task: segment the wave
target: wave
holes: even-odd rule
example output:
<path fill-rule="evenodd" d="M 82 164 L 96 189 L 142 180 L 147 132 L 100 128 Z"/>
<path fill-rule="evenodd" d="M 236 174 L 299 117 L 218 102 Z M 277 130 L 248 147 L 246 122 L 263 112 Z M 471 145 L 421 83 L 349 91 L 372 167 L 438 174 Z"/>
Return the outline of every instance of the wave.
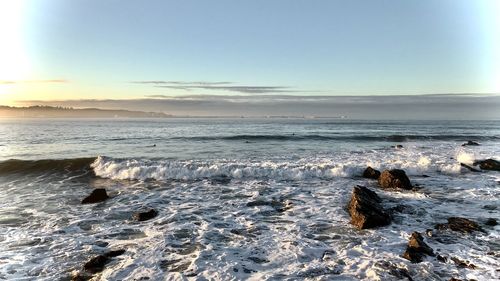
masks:
<path fill-rule="evenodd" d="M 424 156 L 400 161 L 381 161 L 393 163 L 385 164 L 379 162 L 354 160 L 337 163 L 323 159 L 296 161 L 258 161 L 254 162 L 244 161 L 201 161 L 126 159 L 115 159 L 103 156 L 99 156 L 91 165 L 96 176 L 118 180 L 156 180 L 160 181 L 171 180 L 201 180 L 205 179 L 222 180 L 238 179 L 243 180 L 264 180 L 289 181 L 319 179 L 348 178 L 361 177 L 365 168 L 369 165 L 379 169 L 391 169 L 395 168 L 404 169 L 408 175 L 418 176 L 430 172 L 436 172 L 446 174 L 459 174 L 465 171 L 458 162 L 448 163 L 438 163 Z"/>
<path fill-rule="evenodd" d="M 55 159 L 33 160 L 24 160 L 12 159 L 0 162 L 0 173 L 1 175 L 17 173 L 29 174 L 32 173 L 55 172 L 72 172 L 84 170 L 90 170 L 90 164 L 94 162 L 97 158 L 94 157 L 90 158 L 84 158 L 62 159 Z"/>
<path fill-rule="evenodd" d="M 316 134 L 302 135 L 287 134 L 289 135 L 239 135 L 217 136 L 205 136 L 183 137 L 174 137 L 170 139 L 179 140 L 206 141 L 226 140 L 227 141 L 307 141 L 311 140 L 322 141 L 352 141 L 367 142 L 376 141 L 397 142 L 401 142 L 422 140 L 433 141 L 431 140 L 446 141 L 489 140 L 496 140 L 500 139 L 500 136 L 470 135 L 417 135 L 415 134 L 401 135 L 322 135 Z"/>

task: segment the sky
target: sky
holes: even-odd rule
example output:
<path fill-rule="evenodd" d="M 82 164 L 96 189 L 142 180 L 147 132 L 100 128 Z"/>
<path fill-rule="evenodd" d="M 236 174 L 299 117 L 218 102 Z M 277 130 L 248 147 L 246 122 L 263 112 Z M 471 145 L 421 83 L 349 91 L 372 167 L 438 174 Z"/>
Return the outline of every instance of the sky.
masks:
<path fill-rule="evenodd" d="M 267 101 L 261 97 L 269 95 L 292 99 L 333 97 L 350 96 L 380 96 L 379 103 L 392 96 L 451 94 L 498 95 L 500 89 L 500 0 L 451 0 L 377 1 L 345 0 L 322 1 L 266 0 L 244 1 L 232 0 L 220 1 L 52 0 L 0 0 L 0 32 L 2 39 L 0 50 L 0 105 L 58 104 L 98 106 L 110 106 L 117 103 L 126 108 L 136 108 L 145 100 L 154 105 L 156 101 L 169 106 L 163 108 L 144 106 L 140 110 L 175 110 L 182 107 L 180 101 L 233 101 L 243 95 L 248 100 Z M 224 107 L 210 109 L 213 115 L 223 114 Z M 191 112 L 207 110 L 190 108 Z M 312 107 L 306 114 L 315 114 Z"/>

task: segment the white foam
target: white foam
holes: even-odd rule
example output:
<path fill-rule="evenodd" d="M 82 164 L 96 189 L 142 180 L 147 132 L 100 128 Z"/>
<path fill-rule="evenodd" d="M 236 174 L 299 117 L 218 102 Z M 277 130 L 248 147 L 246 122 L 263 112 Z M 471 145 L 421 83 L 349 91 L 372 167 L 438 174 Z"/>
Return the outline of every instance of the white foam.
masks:
<path fill-rule="evenodd" d="M 473 164 L 476 158 L 472 152 L 468 152 L 463 150 L 461 150 L 457 153 L 456 158 L 458 162 L 470 165 L 474 165 Z"/>

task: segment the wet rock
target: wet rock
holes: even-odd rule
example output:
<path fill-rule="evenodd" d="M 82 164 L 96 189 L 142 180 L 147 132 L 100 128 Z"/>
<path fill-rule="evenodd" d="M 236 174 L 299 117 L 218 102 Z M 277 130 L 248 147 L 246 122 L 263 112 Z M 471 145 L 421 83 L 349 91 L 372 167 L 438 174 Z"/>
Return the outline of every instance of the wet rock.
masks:
<path fill-rule="evenodd" d="M 441 255 L 437 255 L 436 258 L 438 261 L 445 263 L 447 262 L 447 257 Z"/>
<path fill-rule="evenodd" d="M 137 221 L 145 221 L 153 218 L 157 216 L 158 214 L 158 213 L 155 209 L 151 209 L 148 211 L 144 212 L 140 212 L 133 214 L 133 219 Z"/>
<path fill-rule="evenodd" d="M 462 146 L 479 146 L 480 144 L 474 141 L 468 140 L 470 141 L 466 141 L 468 142 L 462 144 Z"/>
<path fill-rule="evenodd" d="M 105 265 L 111 261 L 111 258 L 116 257 L 125 253 L 125 250 L 114 250 L 101 255 L 95 256 L 85 263 L 83 267 L 85 271 L 92 273 L 96 273 L 100 272 L 104 269 Z"/>
<path fill-rule="evenodd" d="M 369 167 L 366 168 L 363 173 L 363 177 L 366 178 L 374 179 L 378 179 L 381 173 L 379 172 L 381 171 L 376 170 L 369 166 Z"/>
<path fill-rule="evenodd" d="M 455 263 L 458 268 L 464 268 L 475 269 L 478 267 L 473 264 L 467 261 L 464 261 L 459 259 L 455 257 L 451 257 L 451 260 Z"/>
<path fill-rule="evenodd" d="M 385 212 L 380 204 L 381 200 L 376 193 L 363 186 L 355 186 L 348 206 L 348 210 L 351 217 L 351 223 L 359 229 L 365 229 L 388 225 L 391 221 L 390 215 L 386 212 Z"/>
<path fill-rule="evenodd" d="M 489 226 L 494 226 L 498 225 L 498 224 L 497 220 L 493 218 L 490 218 L 484 223 Z"/>
<path fill-rule="evenodd" d="M 401 149 L 403 148 L 403 145 L 397 144 L 399 145 L 391 146 L 392 148 Z"/>
<path fill-rule="evenodd" d="M 471 233 L 475 231 L 483 231 L 483 229 L 475 222 L 471 220 L 465 218 L 457 217 L 451 217 L 449 218 L 448 219 L 448 223 L 444 224 L 438 224 L 436 225 L 436 229 L 441 230 L 450 229 L 454 231 L 465 233 Z"/>
<path fill-rule="evenodd" d="M 92 258 L 84 264 L 84 269 L 89 272 L 94 273 L 95 273 L 99 272 L 103 270 L 105 265 L 109 262 L 110 258 L 103 255 L 99 255 Z"/>
<path fill-rule="evenodd" d="M 488 159 L 484 160 L 476 161 L 475 160 L 474 165 L 479 165 L 479 167 L 483 170 L 491 170 L 500 171 L 500 162 L 496 160 L 492 159 Z"/>
<path fill-rule="evenodd" d="M 416 232 L 413 232 L 408 243 L 406 250 L 403 255 L 404 258 L 409 260 L 414 263 L 418 263 L 422 261 L 425 255 L 434 256 L 433 249 L 424 242 L 423 238 L 420 233 Z"/>
<path fill-rule="evenodd" d="M 81 203 L 84 204 L 89 204 L 101 202 L 106 200 L 110 197 L 107 194 L 105 189 L 103 188 L 96 188 L 98 189 L 94 189 L 90 195 L 83 199 Z"/>
<path fill-rule="evenodd" d="M 460 163 L 461 167 L 463 167 L 473 172 L 481 172 L 481 171 L 470 166 L 466 164 L 462 163 Z"/>
<path fill-rule="evenodd" d="M 398 169 L 393 169 L 391 170 L 387 170 L 383 171 L 378 180 L 379 185 L 383 188 L 390 189 L 408 189 L 406 190 L 412 189 L 412 185 L 410 181 L 405 172 L 405 171 Z"/>
<path fill-rule="evenodd" d="M 407 269 L 398 267 L 398 266 L 394 264 L 384 260 L 385 261 L 378 261 L 375 265 L 386 271 L 391 275 L 395 277 L 399 280 L 405 279 L 409 281 L 413 281 L 413 280 Z"/>

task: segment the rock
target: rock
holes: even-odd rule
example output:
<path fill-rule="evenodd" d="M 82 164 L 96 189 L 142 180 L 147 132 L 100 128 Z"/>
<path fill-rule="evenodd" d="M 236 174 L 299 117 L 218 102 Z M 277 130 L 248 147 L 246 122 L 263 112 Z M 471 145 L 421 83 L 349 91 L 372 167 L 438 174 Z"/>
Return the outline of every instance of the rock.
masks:
<path fill-rule="evenodd" d="M 101 202 L 106 200 L 109 198 L 104 188 L 97 188 L 99 189 L 94 189 L 90 195 L 83 199 L 81 203 L 84 204 L 89 204 Z"/>
<path fill-rule="evenodd" d="M 410 181 L 405 172 L 405 171 L 398 169 L 393 169 L 391 170 L 387 170 L 383 171 L 378 180 L 379 185 L 383 188 L 392 189 L 405 189 L 407 190 L 412 189 L 412 185 Z"/>
<path fill-rule="evenodd" d="M 364 170 L 363 175 L 363 177 L 366 178 L 374 179 L 378 179 L 381 173 L 379 172 L 381 171 L 376 170 L 369 166 Z"/>
<path fill-rule="evenodd" d="M 422 261 L 425 255 L 434 256 L 433 249 L 426 244 L 423 240 L 423 238 L 420 233 L 416 232 L 413 232 L 408 243 L 405 253 L 403 255 L 404 258 L 409 260 L 414 263 L 418 263 Z"/>
<path fill-rule="evenodd" d="M 452 217 L 448 218 L 448 223 L 444 224 L 438 224 L 436 225 L 436 229 L 440 229 L 441 230 L 446 229 L 450 229 L 454 231 L 465 233 L 471 233 L 475 231 L 483 231 L 483 229 L 475 222 L 465 218 L 457 217 Z"/>
<path fill-rule="evenodd" d="M 398 149 L 402 149 L 403 147 L 404 146 L 399 144 L 395 146 L 392 147 Z"/>
<path fill-rule="evenodd" d="M 498 225 L 498 224 L 497 220 L 493 218 L 490 218 L 484 223 L 489 226 L 494 226 Z"/>
<path fill-rule="evenodd" d="M 437 255 L 436 258 L 438 261 L 445 263 L 447 262 L 447 257 L 441 255 Z"/>
<path fill-rule="evenodd" d="M 468 142 L 462 144 L 462 146 L 479 146 L 480 144 L 474 141 L 470 141 L 471 140 L 467 141 Z"/>
<path fill-rule="evenodd" d="M 126 250 L 114 250 L 101 255 L 95 256 L 85 263 L 83 267 L 85 271 L 92 273 L 96 273 L 101 272 L 104 268 L 106 264 L 110 262 L 111 258 L 116 257 L 126 252 L 124 251 Z"/>
<path fill-rule="evenodd" d="M 106 255 L 99 255 L 92 258 L 84 264 L 84 268 L 86 272 L 87 271 L 93 273 L 101 272 L 104 268 L 105 265 L 109 262 L 110 258 L 105 256 Z"/>
<path fill-rule="evenodd" d="M 481 172 L 481 171 L 470 166 L 466 164 L 462 163 L 460 163 L 461 167 L 463 167 L 473 172 Z"/>
<path fill-rule="evenodd" d="M 455 263 L 458 268 L 464 268 L 475 269 L 478 267 L 473 264 L 467 261 L 464 261 L 459 259 L 455 257 L 451 257 L 451 260 Z"/>
<path fill-rule="evenodd" d="M 137 221 L 145 221 L 153 218 L 157 216 L 158 214 L 158 213 L 155 209 L 151 209 L 148 211 L 144 212 L 140 212 L 133 214 L 133 219 Z"/>
<path fill-rule="evenodd" d="M 488 159 L 484 160 L 476 161 L 475 160 L 474 165 L 479 165 L 479 167 L 483 170 L 491 170 L 500 171 L 500 162 L 496 160 L 492 159 Z"/>
<path fill-rule="evenodd" d="M 413 281 L 413 280 L 407 269 L 398 267 L 397 265 L 385 260 L 380 260 L 382 261 L 377 261 L 375 265 L 379 267 L 387 272 L 391 275 L 395 277 L 399 280 L 403 280 L 404 279 L 409 281 Z"/>
<path fill-rule="evenodd" d="M 391 223 L 391 218 L 389 214 L 385 212 L 380 204 L 381 200 L 376 193 L 363 186 L 355 186 L 348 206 L 348 210 L 351 217 L 351 223 L 359 229 L 364 229 L 387 225 Z"/>

